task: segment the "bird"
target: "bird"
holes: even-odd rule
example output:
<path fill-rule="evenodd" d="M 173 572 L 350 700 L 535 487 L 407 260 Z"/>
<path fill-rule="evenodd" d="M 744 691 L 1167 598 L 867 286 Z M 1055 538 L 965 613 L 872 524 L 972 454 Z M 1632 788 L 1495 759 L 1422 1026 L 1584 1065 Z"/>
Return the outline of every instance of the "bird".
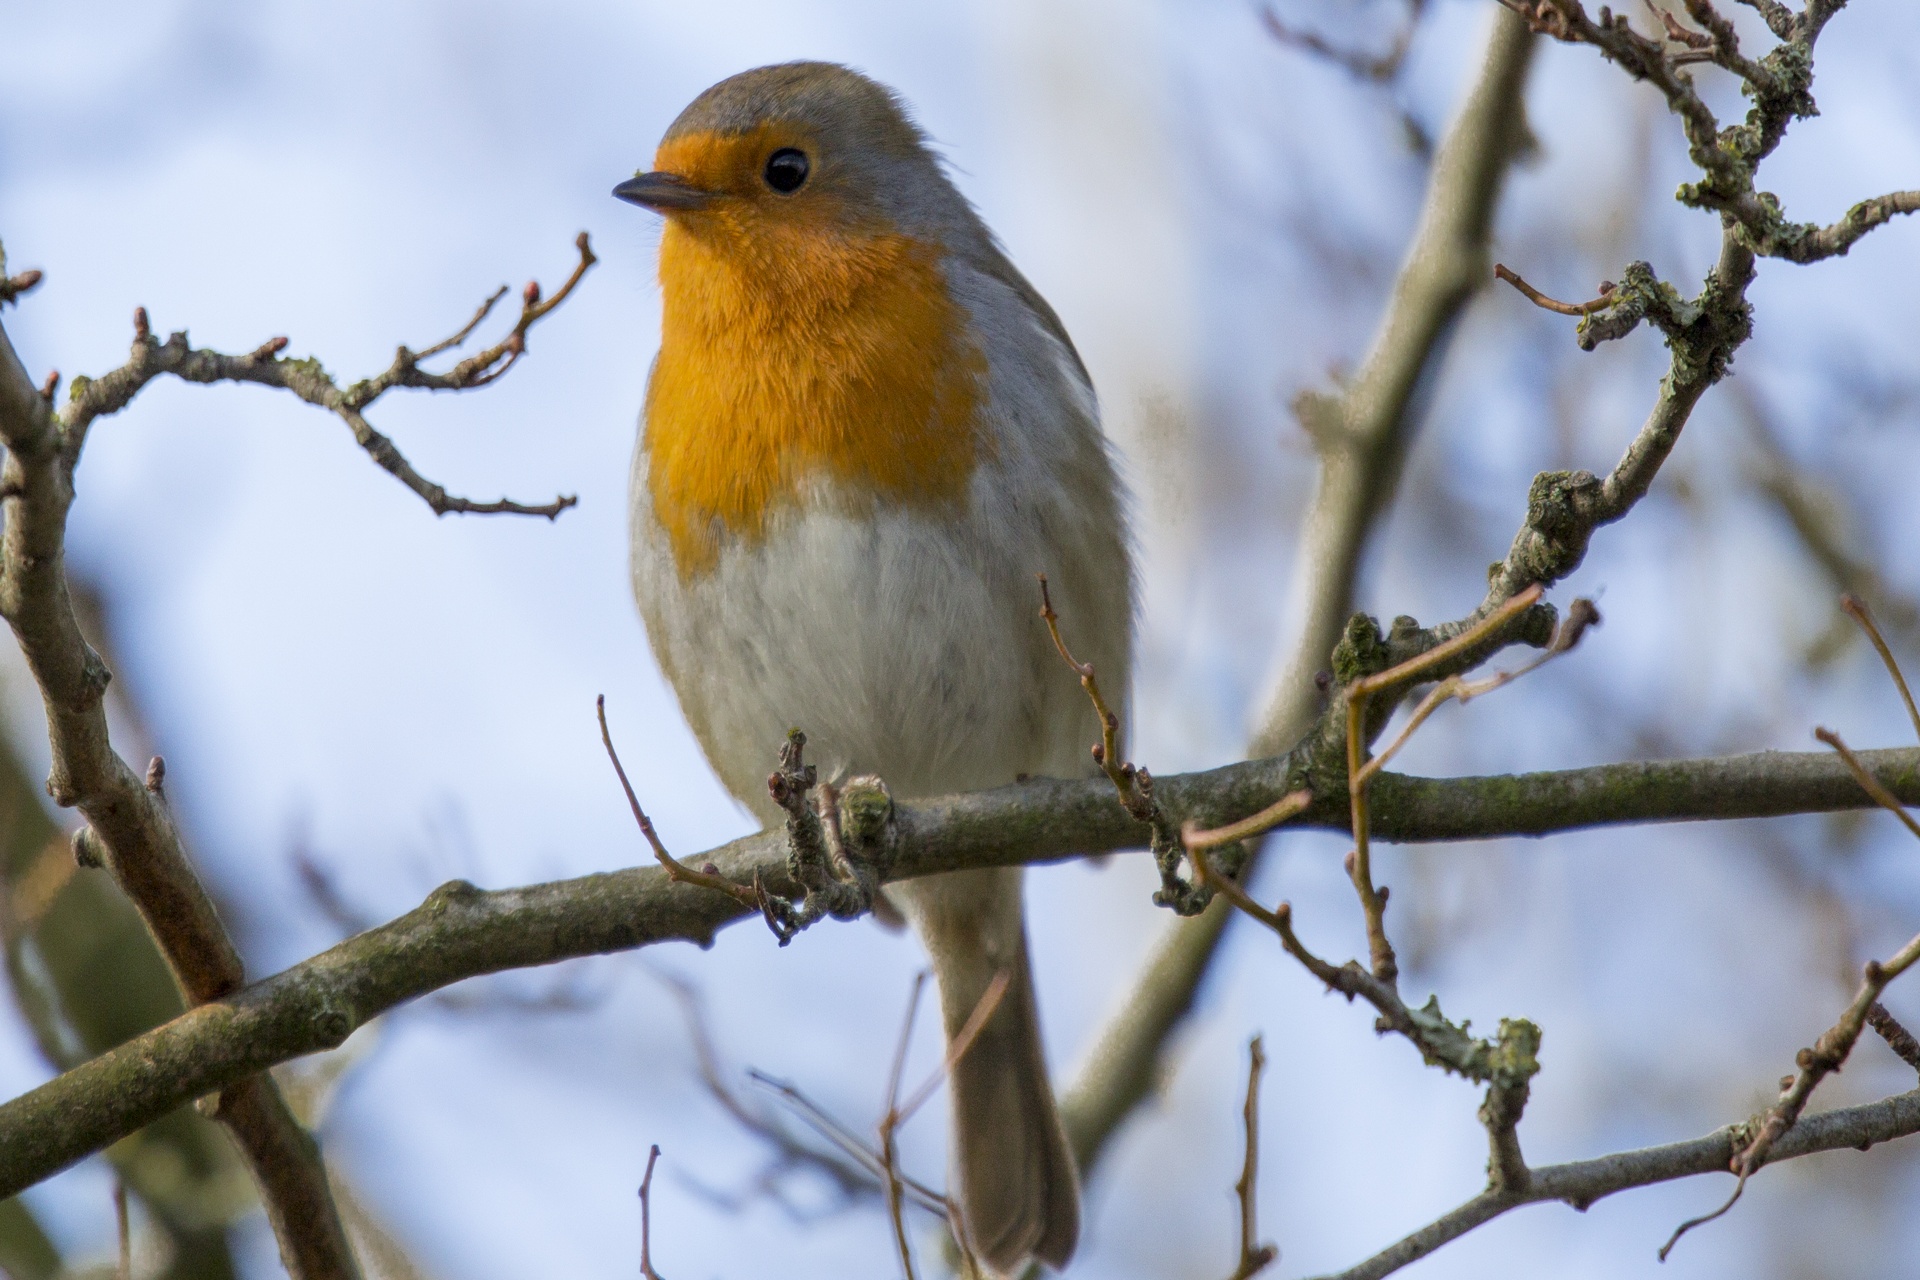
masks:
<path fill-rule="evenodd" d="M 798 727 L 825 778 L 878 775 L 897 799 L 997 787 L 1030 776 L 1084 777 L 1093 711 L 1041 618 L 1037 574 L 1045 574 L 1076 649 L 1122 690 L 1130 673 L 1134 586 L 1125 489 L 1085 365 L 1056 313 L 1012 263 L 896 93 L 861 72 L 828 62 L 792 62 L 738 73 L 700 93 L 665 131 L 650 169 L 614 187 L 615 196 L 665 216 L 657 254 L 663 320 L 630 474 L 631 577 L 652 652 L 715 773 L 736 799 L 768 822 L 781 818 L 768 794 L 768 768 L 789 728 Z M 950 1073 L 950 1197 L 961 1242 L 996 1275 L 1068 1263 L 1080 1235 L 1079 1179 L 1048 1075 L 1023 912 L 1023 872 L 1018 867 L 954 871 L 888 886 L 928 952 L 950 1043 L 1004 972 L 1004 995 Z"/>

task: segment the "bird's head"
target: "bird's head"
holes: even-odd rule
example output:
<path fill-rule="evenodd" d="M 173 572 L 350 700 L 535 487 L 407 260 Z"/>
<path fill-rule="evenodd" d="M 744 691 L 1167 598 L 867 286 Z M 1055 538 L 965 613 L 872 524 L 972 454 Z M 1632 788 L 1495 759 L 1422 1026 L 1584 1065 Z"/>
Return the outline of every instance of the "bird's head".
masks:
<path fill-rule="evenodd" d="M 669 127 L 655 155 L 654 168 L 616 186 L 614 195 L 667 216 L 671 228 L 753 260 L 806 251 L 809 240 L 854 241 L 895 234 L 944 245 L 971 228 L 970 213 L 892 91 L 848 68 L 826 63 L 798 62 L 750 70 L 721 81 L 697 97 Z"/>
<path fill-rule="evenodd" d="M 755 542 L 770 511 L 824 477 L 847 502 L 950 507 L 961 501 L 984 444 L 978 415 L 989 365 L 949 282 L 948 259 L 997 257 L 990 239 L 890 90 L 855 71 L 825 63 L 791 63 L 737 74 L 700 94 L 668 129 L 651 170 L 617 186 L 613 194 L 666 216 L 659 256 L 663 307 L 660 353 L 650 380 L 643 441 L 653 507 L 684 574 L 705 569 L 728 537 Z"/>

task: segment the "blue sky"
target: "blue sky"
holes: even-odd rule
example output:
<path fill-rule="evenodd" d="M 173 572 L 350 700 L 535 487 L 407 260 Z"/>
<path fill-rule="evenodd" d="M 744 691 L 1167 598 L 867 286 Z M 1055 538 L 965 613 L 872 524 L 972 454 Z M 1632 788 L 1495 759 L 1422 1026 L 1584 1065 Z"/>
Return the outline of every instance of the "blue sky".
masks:
<path fill-rule="evenodd" d="M 1414 217 L 1423 171 L 1399 116 L 1440 129 L 1475 59 L 1488 5 L 1439 3 L 1396 89 L 1369 90 L 1266 39 L 1250 6 L 1077 0 L 660 5 L 0 3 L 0 231 L 13 265 L 49 276 L 7 323 L 29 368 L 96 373 L 123 359 L 134 305 L 202 344 L 240 351 L 278 333 L 349 379 L 455 328 L 496 284 L 562 280 L 583 227 L 602 261 L 505 382 L 474 395 L 389 395 L 372 415 L 424 473 L 471 497 L 581 495 L 560 521 L 435 518 L 357 450 L 341 424 L 281 393 L 160 383 L 93 433 L 73 519 L 72 562 L 105 592 L 176 800 L 259 975 L 336 940 L 292 872 L 304 847 L 370 917 L 396 915 L 452 875 L 497 887 L 629 864 L 645 856 L 600 753 L 591 707 L 602 692 L 625 758 L 669 846 L 690 853 L 750 827 L 709 775 L 650 659 L 625 586 L 623 490 L 635 416 L 658 327 L 651 218 L 607 196 L 699 89 L 743 67 L 800 56 L 849 61 L 899 88 L 1086 355 L 1135 485 L 1146 588 L 1136 752 L 1159 772 L 1233 759 L 1285 634 L 1291 544 L 1313 468 L 1286 401 L 1358 359 Z M 916 947 L 867 925 L 816 929 L 782 952 L 757 928 L 732 929 L 708 955 L 680 946 L 475 984 L 496 1003 L 570 984 L 591 1007 L 533 1017 L 423 1005 L 380 1024 L 325 1122 L 328 1153 L 434 1276 L 629 1275 L 637 1268 L 635 1190 L 650 1142 L 665 1148 L 655 1226 L 661 1268 L 681 1276 L 883 1274 L 891 1265 L 881 1220 L 861 1211 L 798 1228 L 765 1202 L 729 1213 L 697 1190 L 745 1180 L 760 1154 L 702 1094 L 662 969 L 703 984 L 725 1057 L 794 1079 L 852 1122 L 874 1115 Z M 1404 927 L 1429 947 L 1411 979 L 1481 1026 L 1524 1012 L 1546 1027 L 1545 1067 L 1523 1137 L 1541 1160 L 1689 1136 L 1745 1115 L 1841 1003 L 1817 889 L 1850 908 L 1854 965 L 1915 918 L 1909 849 L 1812 821 L 1499 843 L 1384 857 Z M 1817 720 L 1866 745 L 1899 741 L 1901 717 L 1861 650 L 1811 673 L 1797 655 L 1828 624 L 1832 593 L 1742 481 L 1739 422 L 1710 405 L 1643 513 L 1607 534 L 1567 591 L 1599 594 L 1608 622 L 1575 659 L 1434 725 L 1406 759 L 1412 771 L 1459 773 L 1809 744 Z M 1262 1215 L 1290 1276 L 1347 1265 L 1476 1189 L 1485 1155 L 1469 1089 L 1431 1073 L 1243 931 L 1176 1054 L 1167 1096 L 1129 1130 L 1091 1197 L 1081 1276 L 1202 1276 L 1227 1269 L 1243 1042 L 1263 1029 L 1270 1054 Z M 1580 358 L 1561 323 L 1491 292 L 1464 318 L 1396 512 L 1368 560 L 1362 603 L 1427 619 L 1464 613 L 1516 524 L 1532 470 L 1609 464 L 1649 402 L 1662 353 L 1649 333 Z M 1837 264 L 1766 267 L 1754 292 L 1760 333 L 1740 365 L 1907 593 L 1920 595 L 1912 354 L 1920 225 L 1892 225 Z M 1574 296 L 1637 256 L 1688 282 L 1711 260 L 1714 225 L 1666 199 L 1686 171 L 1665 111 L 1586 50 L 1544 50 L 1529 100 L 1542 154 L 1513 179 L 1496 252 L 1550 291 Z M 1908 72 L 1920 22 L 1897 6 L 1855 6 L 1822 45 L 1821 118 L 1796 129 L 1768 176 L 1798 216 L 1823 219 L 1920 174 L 1920 105 Z M 1864 1275 L 1911 1239 L 1907 1160 L 1885 1152 L 1769 1175 L 1736 1215 L 1680 1248 L 1673 1276 L 1791 1275 L 1798 1247 L 1845 1231 Z M 1159 927 L 1141 859 L 1035 874 L 1032 923 L 1052 1054 L 1071 1065 Z M 1670 1226 L 1721 1194 L 1702 1182 L 1513 1216 L 1423 1266 L 1435 1278 L 1517 1265 L 1562 1276 L 1639 1274 Z M 1343 955 L 1360 937 L 1333 841 L 1290 839 L 1260 889 L 1294 900 L 1310 942 Z M 112 1225 L 103 1174 L 83 1167 L 33 1194 L 73 1248 L 104 1250 Z M 46 1071 L 11 1023 L 0 1027 L 0 1088 L 24 1089 Z M 1903 1086 L 1878 1059 L 1831 1086 L 1835 1100 Z M 1394 6 L 1354 5 L 1334 29 L 1379 42 Z M 16 662 L 3 687 L 30 752 L 36 700 Z M 938 1109 L 909 1132 L 908 1159 L 938 1176 Z"/>

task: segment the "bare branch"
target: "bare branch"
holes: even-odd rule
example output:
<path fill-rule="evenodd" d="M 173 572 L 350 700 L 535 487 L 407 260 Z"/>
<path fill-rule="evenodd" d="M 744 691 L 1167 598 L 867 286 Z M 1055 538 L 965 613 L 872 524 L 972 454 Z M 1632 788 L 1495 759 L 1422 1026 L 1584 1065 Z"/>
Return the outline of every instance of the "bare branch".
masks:
<path fill-rule="evenodd" d="M 1711 1222 L 1728 1213 L 1741 1198 L 1750 1176 L 1766 1163 L 1777 1142 L 1796 1125 L 1815 1088 L 1828 1075 L 1842 1068 L 1886 985 L 1920 959 L 1920 935 L 1915 936 L 1885 964 L 1872 960 L 1866 964 L 1859 993 L 1838 1022 L 1821 1035 L 1812 1047 L 1799 1051 L 1796 1074 L 1788 1079 L 1778 1102 L 1755 1123 L 1744 1126 L 1736 1139 L 1731 1168 L 1739 1176 L 1729 1199 L 1713 1212 L 1682 1222 L 1658 1253 L 1664 1262 L 1680 1239 L 1692 1229 Z"/>
<path fill-rule="evenodd" d="M 1259 1120 L 1258 1103 L 1260 1079 L 1265 1063 L 1261 1037 L 1255 1036 L 1249 1046 L 1249 1073 L 1243 1112 L 1245 1135 L 1245 1150 L 1241 1175 L 1235 1186 L 1240 1215 L 1239 1258 L 1229 1280 L 1249 1280 L 1270 1265 L 1278 1257 L 1278 1249 L 1271 1243 L 1259 1243 L 1256 1223 Z"/>
<path fill-rule="evenodd" d="M 1368 783 L 1402 749 L 1425 720 L 1447 701 L 1456 700 L 1463 704 L 1505 686 L 1574 648 L 1587 630 L 1601 621 L 1597 608 L 1589 599 L 1576 598 L 1557 627 L 1552 641 L 1542 652 L 1519 668 L 1499 672 L 1488 678 L 1470 682 L 1455 674 L 1436 684 L 1417 706 L 1399 735 L 1389 745 L 1373 755 L 1354 777 L 1350 785 Z"/>
<path fill-rule="evenodd" d="M 1413 391 L 1443 346 L 1441 340 L 1486 277 L 1492 219 L 1504 177 L 1527 136 L 1523 92 L 1535 44 L 1522 22 L 1496 14 L 1479 76 L 1436 155 L 1415 234 L 1403 258 L 1392 295 L 1357 375 L 1338 398 L 1313 394 L 1296 401 L 1296 413 L 1318 448 L 1323 466 L 1295 559 L 1308 602 L 1298 639 L 1281 665 L 1251 740 L 1251 755 L 1276 756 L 1308 730 L 1319 710 L 1314 678 L 1342 633 L 1367 535 L 1391 502 L 1403 452 L 1417 427 Z M 1096 1039 L 1084 1066 L 1061 1092 L 1063 1120 L 1082 1173 L 1094 1169 L 1110 1135 L 1152 1090 L 1164 1045 L 1191 1008 L 1232 912 L 1217 902 L 1196 917 L 1172 922 L 1147 957 L 1133 991 Z M 1294 784 L 1206 819 L 1175 812 L 1178 818 L 1213 826 L 1274 804 L 1301 786 Z"/>
<path fill-rule="evenodd" d="M 18 298 L 31 291 L 41 283 L 43 278 L 42 272 L 37 269 L 31 269 L 16 276 L 7 277 L 0 271 L 0 306 L 15 302 Z M 4 268 L 4 261 L 0 258 L 0 268 Z"/>
<path fill-rule="evenodd" d="M 1415 388 L 1441 348 L 1441 338 L 1487 278 L 1492 219 L 1505 176 L 1525 134 L 1523 92 L 1535 45 L 1523 22 L 1497 14 L 1479 77 L 1438 152 L 1417 226 L 1365 358 L 1338 398 L 1313 392 L 1296 400 L 1295 411 L 1320 455 L 1321 472 L 1296 555 L 1296 573 L 1308 584 L 1306 612 L 1298 639 L 1280 670 L 1250 747 L 1252 755 L 1275 755 L 1307 731 L 1318 709 L 1313 676 L 1325 666 L 1352 608 L 1354 583 L 1365 542 L 1378 516 L 1389 507 L 1399 463 L 1418 425 L 1412 412 Z"/>
<path fill-rule="evenodd" d="M 0 538 L 0 607 L 32 671 L 46 709 L 52 762 L 46 789 L 57 804 L 78 808 L 87 824 L 75 833 L 73 849 L 81 863 L 106 866 L 145 919 L 189 1002 L 201 1005 L 229 996 L 246 982 L 240 958 L 188 856 L 158 783 L 150 788 L 113 749 L 103 700 L 111 672 L 81 635 L 64 564 L 64 533 L 74 494 L 72 469 L 79 448 L 23 369 L 4 329 L 0 329 L 0 441 L 7 451 L 0 477 L 6 524 Z M 293 1117 L 272 1081 L 242 1072 L 189 1096 L 220 1094 L 214 1106 L 256 1178 L 293 1280 L 358 1280 L 359 1272 L 337 1215 L 318 1148 Z M 86 394 L 76 381 L 76 402 Z"/>
<path fill-rule="evenodd" d="M 1524 1191 L 1487 1190 L 1360 1264 L 1320 1280 L 1380 1280 L 1506 1212 L 1526 1204 L 1560 1201 L 1580 1210 L 1618 1191 L 1704 1174 L 1727 1172 L 1744 1126 L 1733 1125 L 1697 1139 L 1532 1170 Z M 1824 1151 L 1860 1149 L 1920 1132 L 1920 1089 L 1876 1102 L 1805 1118 L 1772 1148 L 1770 1163 Z"/>
<path fill-rule="evenodd" d="M 1291 906 L 1283 901 L 1270 911 L 1260 905 L 1242 887 L 1213 871 L 1204 852 L 1195 852 L 1198 871 L 1221 895 L 1276 934 L 1285 950 L 1331 990 L 1367 1001 L 1380 1015 L 1375 1028 L 1399 1034 L 1415 1046 L 1426 1062 L 1475 1082 L 1491 1084 L 1507 1092 L 1519 1088 L 1518 1101 L 1524 1104 L 1526 1083 L 1539 1069 L 1536 1057 L 1540 1032 L 1528 1021 L 1502 1019 L 1497 1041 L 1470 1037 L 1464 1024 L 1454 1024 L 1443 1015 L 1436 996 L 1419 1009 L 1410 1008 L 1401 998 L 1391 977 L 1383 978 L 1351 960 L 1337 967 L 1304 947 L 1291 924 Z M 1519 1112 L 1516 1106 L 1510 1118 L 1517 1122 Z"/>
<path fill-rule="evenodd" d="M 1538 291 L 1516 273 L 1501 264 L 1495 263 L 1494 276 L 1508 283 L 1539 307 L 1566 316 L 1582 317 L 1605 309 L 1613 304 L 1612 294 L 1616 286 L 1609 282 L 1603 282 L 1599 290 L 1599 297 L 1581 304 L 1571 304 L 1558 301 Z"/>
<path fill-rule="evenodd" d="M 543 300 L 537 281 L 526 286 L 520 317 L 506 338 L 440 374 L 420 368 L 420 361 L 461 344 L 490 312 L 501 293 L 496 293 L 460 332 L 420 354 L 401 346 L 387 370 L 342 389 L 316 359 L 284 359 L 285 337 L 276 337 L 243 356 L 192 348 L 184 331 L 160 342 L 152 334 L 144 307 L 135 311 L 135 339 L 128 363 L 98 378 L 75 378 L 68 406 L 58 415 L 59 447 L 68 476 L 80 458 L 91 425 L 97 418 L 119 412 L 153 379 L 166 373 L 196 383 L 239 382 L 280 388 L 339 417 L 373 460 L 423 499 L 436 514 L 514 514 L 555 518 L 578 500 L 566 494 L 544 504 L 527 504 L 507 499 L 482 502 L 451 494 L 418 472 L 391 441 L 368 422 L 364 411 L 393 387 L 459 391 L 477 388 L 499 379 L 525 351 L 529 329 L 567 298 L 595 259 L 584 231 L 575 242 L 580 258 L 571 276 L 551 298 Z"/>
<path fill-rule="evenodd" d="M 1391 986 L 1397 975 L 1397 961 L 1384 929 L 1385 892 L 1376 890 L 1371 873 L 1367 791 L 1370 775 L 1362 768 L 1367 739 L 1366 723 L 1372 696 L 1391 693 L 1481 647 L 1539 601 L 1543 589 L 1536 583 L 1512 597 L 1472 626 L 1421 654 L 1373 675 L 1355 679 L 1346 688 L 1346 768 L 1354 845 L 1349 870 L 1364 911 L 1374 976 Z"/>
<path fill-rule="evenodd" d="M 850 1129 L 809 1098 L 795 1085 L 750 1068 L 749 1078 L 781 1100 L 813 1130 L 853 1160 L 869 1176 L 876 1191 L 883 1191 L 886 1178 L 882 1156 Z M 922 1210 L 944 1219 L 949 1216 L 950 1207 L 944 1195 L 902 1172 L 895 1172 L 903 1192 Z"/>
<path fill-rule="evenodd" d="M 1920 1072 L 1920 1042 L 1877 1000 L 1867 1009 L 1867 1022 L 1887 1044 L 1891 1050 L 1913 1069 Z"/>
<path fill-rule="evenodd" d="M 124 1181 L 116 1178 L 114 1185 L 114 1203 L 117 1233 L 117 1273 L 118 1280 L 132 1280 L 132 1259 L 130 1223 L 126 1185 Z"/>
<path fill-rule="evenodd" d="M 1179 874 L 1181 843 L 1178 832 L 1154 798 L 1152 774 L 1145 768 L 1121 759 L 1119 744 L 1121 725 L 1101 694 L 1093 664 L 1077 662 L 1065 643 L 1051 602 L 1046 575 L 1037 574 L 1042 603 L 1040 613 L 1060 658 L 1078 677 L 1091 702 L 1101 730 L 1101 741 L 1092 745 L 1091 755 L 1114 787 L 1120 807 L 1135 821 L 1146 827 L 1162 884 L 1152 899 L 1183 917 L 1197 915 L 1206 908 L 1209 898 L 1203 886 L 1184 881 Z"/>
<path fill-rule="evenodd" d="M 785 1098 L 807 1124 L 850 1158 L 846 1160 L 796 1139 L 773 1116 L 748 1105 L 726 1081 L 698 989 L 686 979 L 660 971 L 657 975 L 680 1003 L 688 1028 L 700 1080 L 711 1096 L 740 1127 L 773 1148 L 771 1158 L 746 1191 L 732 1196 L 715 1195 L 720 1203 L 735 1208 L 752 1194 L 767 1194 L 794 1218 L 802 1218 L 799 1211 L 781 1192 L 778 1186 L 785 1175 L 797 1169 L 813 1169 L 833 1184 L 842 1206 L 882 1193 L 882 1182 L 875 1174 L 878 1157 L 790 1085 L 758 1076 L 764 1087 Z M 909 1181 L 909 1192 L 922 1191 L 938 1206 L 940 1197 Z"/>
<path fill-rule="evenodd" d="M 1790 8 L 1779 0 L 1738 0 L 1743 4 L 1756 10 L 1776 37 L 1783 40 L 1792 38 L 1795 28 L 1795 16 Z"/>
<path fill-rule="evenodd" d="M 1834 750 L 1842 759 L 1861 787 L 1875 802 L 1895 815 L 1916 837 L 1920 837 L 1920 824 L 1891 791 L 1881 783 L 1839 736 L 1824 728 L 1816 728 L 1814 736 Z"/>
<path fill-rule="evenodd" d="M 1864 630 L 1887 669 L 1900 695 L 1915 729 L 1916 736 L 1920 738 L 1920 707 L 1916 707 L 1915 699 L 1897 662 L 1874 620 L 1867 603 L 1858 597 L 1849 594 L 1842 597 L 1841 606 Z"/>
<path fill-rule="evenodd" d="M 642 808 L 612 742 L 605 713 L 604 695 L 597 695 L 596 710 L 603 745 L 614 768 L 629 804 L 637 826 L 670 880 L 695 886 L 727 896 L 750 910 L 761 910 L 765 894 L 730 881 L 711 870 L 695 870 L 679 862 L 666 850 L 651 821 Z"/>
<path fill-rule="evenodd" d="M 904 1218 L 896 1133 L 902 1117 L 898 1103 L 899 1090 L 917 1011 L 928 974 L 923 969 L 915 975 L 905 1016 L 889 1075 L 885 1110 L 878 1127 L 881 1151 L 881 1162 L 887 1210 L 905 1280 L 915 1280 L 912 1254 Z M 964 1233 L 956 1232 L 956 1239 Z"/>
<path fill-rule="evenodd" d="M 1690 32 L 1663 13 L 1669 39 L 1684 46 L 1678 54 L 1667 49 L 1664 41 L 1640 36 L 1622 16 L 1602 7 L 1598 22 L 1588 17 L 1581 0 L 1500 0 L 1505 7 L 1526 19 L 1532 29 L 1564 42 L 1591 44 L 1633 76 L 1655 85 L 1682 122 L 1692 158 L 1704 180 L 1680 187 L 1681 203 L 1723 214 L 1742 247 L 1757 255 L 1805 263 L 1845 254 L 1861 237 L 1899 215 L 1920 210 L 1920 191 L 1894 192 L 1860 202 L 1830 227 L 1788 221 L 1774 195 L 1756 189 L 1756 167 L 1777 147 L 1791 121 L 1817 113 L 1811 91 L 1814 44 L 1826 22 L 1841 5 L 1833 0 L 1811 0 L 1798 16 L 1773 0 L 1744 0 L 1762 16 L 1781 43 L 1756 61 L 1741 54 L 1734 26 L 1706 0 L 1685 0 L 1689 14 L 1707 33 Z M 1683 68 L 1703 60 L 1721 66 L 1744 81 L 1753 104 L 1743 123 L 1722 127 Z"/>
<path fill-rule="evenodd" d="M 1191 823 L 1182 830 L 1182 845 L 1190 852 L 1196 848 L 1205 851 L 1246 840 L 1274 829 L 1307 809 L 1313 802 L 1313 794 L 1303 790 L 1290 793 L 1253 816 L 1216 829 L 1202 829 Z"/>
<path fill-rule="evenodd" d="M 755 914 L 730 896 L 672 881 L 661 867 L 640 867 L 547 884 L 486 893 L 461 880 L 442 885 L 412 912 L 89 1060 L 0 1107 L 0 1199 L 32 1185 L 179 1106 L 274 1064 L 336 1047 L 359 1025 L 398 1005 L 472 976 L 682 939 L 706 944 L 725 923 Z M 1845 764 L 1825 751 L 1646 762 L 1491 778 L 1421 779 L 1386 773 L 1370 783 L 1370 826 L 1376 840 L 1460 840 L 1638 822 L 1752 817 L 1861 808 L 1869 802 Z M 1117 807 L 1107 780 L 1035 780 L 989 791 L 889 805 L 881 828 L 861 837 L 885 855 L 875 863 L 884 882 L 961 869 L 1049 862 L 1138 846 L 1138 826 Z M 1264 808 L 1286 794 L 1291 764 L 1283 758 L 1158 779 L 1155 787 L 1171 820 L 1211 823 Z M 698 856 L 736 884 L 760 878 L 770 891 L 792 894 L 784 832 L 761 832 Z M 1856 753 L 1871 774 L 1900 799 L 1920 804 L 1920 748 Z M 1338 830 L 1347 828 L 1347 798 L 1336 793 L 1316 801 L 1295 823 Z M 1173 1007 L 1193 976 L 1189 971 L 1153 999 Z"/>
<path fill-rule="evenodd" d="M 652 1266 L 650 1248 L 650 1196 L 653 1174 L 660 1151 L 658 1144 L 653 1144 L 650 1149 L 647 1165 L 638 1194 L 640 1202 L 642 1219 L 640 1268 L 644 1280 L 664 1280 Z"/>
<path fill-rule="evenodd" d="M 1814 224 L 1783 224 L 1754 239 L 1757 253 L 1800 263 L 1808 263 L 1846 254 L 1855 242 L 1897 216 L 1920 212 L 1920 190 L 1905 190 L 1886 194 L 1856 203 L 1840 220 L 1824 227 Z"/>
<path fill-rule="evenodd" d="M 360 1274 L 339 1216 L 318 1144 L 294 1115 L 269 1075 L 257 1074 L 221 1090 L 213 1114 L 232 1133 L 259 1190 L 280 1249 L 282 1261 L 293 1280 L 348 1279 Z"/>
<path fill-rule="evenodd" d="M 942 1061 L 910 1096 L 905 1103 L 892 1108 L 898 1117 L 896 1125 L 905 1123 L 929 1100 L 943 1079 L 948 1076 L 971 1048 L 988 1021 L 1001 1003 L 1010 985 L 1011 972 L 1003 969 L 997 972 L 984 991 L 960 1031 L 951 1038 Z"/>

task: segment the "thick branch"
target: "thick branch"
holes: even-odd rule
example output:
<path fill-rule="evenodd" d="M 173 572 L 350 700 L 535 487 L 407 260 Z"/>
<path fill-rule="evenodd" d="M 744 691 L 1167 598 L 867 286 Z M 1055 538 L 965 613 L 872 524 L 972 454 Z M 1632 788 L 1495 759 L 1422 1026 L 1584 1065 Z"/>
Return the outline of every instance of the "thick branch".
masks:
<path fill-rule="evenodd" d="M 663 870 L 650 866 L 489 893 L 459 881 L 440 887 L 415 911 L 224 999 L 198 1008 L 0 1107 L 0 1198 L 16 1193 L 184 1103 L 285 1060 L 336 1047 L 358 1026 L 401 1003 L 473 976 L 678 940 L 706 944 L 720 927 L 749 913 L 731 897 L 695 886 L 671 884 Z M 1611 766 L 1509 777 L 1432 780 L 1382 774 L 1372 783 L 1374 837 L 1389 840 L 1445 840 L 1546 832 L 1612 823 L 1758 816 L 1858 808 L 1870 804 L 1842 762 L 1826 752 Z M 875 863 L 888 881 L 965 868 L 1043 862 L 1128 848 L 1140 830 L 1115 803 L 1105 778 L 1079 781 L 1039 780 L 986 792 L 894 805 Z M 1257 812 L 1285 793 L 1286 760 L 1267 760 L 1157 780 L 1156 791 L 1175 820 L 1208 822 Z M 760 833 L 692 858 L 739 885 L 761 880 L 771 891 L 791 895 L 785 831 Z M 1920 803 L 1920 748 L 1858 753 L 1875 775 L 1902 800 Z M 1307 811 L 1304 824 L 1340 829 L 1348 816 L 1343 793 Z"/>
<path fill-rule="evenodd" d="M 335 1205 L 330 1184 L 317 1142 L 297 1120 L 270 1075 L 257 1074 L 221 1089 L 213 1114 L 232 1133 L 260 1192 L 286 1268 L 293 1280 L 323 1277 L 358 1277 L 359 1269 Z"/>
<path fill-rule="evenodd" d="M 1307 584 L 1306 617 L 1251 746 L 1253 754 L 1275 754 L 1303 734 L 1317 709 L 1313 676 L 1324 667 L 1352 608 L 1354 580 L 1367 535 L 1389 501 L 1417 419 L 1411 408 L 1422 377 L 1439 357 L 1455 321 L 1488 277 L 1491 223 L 1504 177 L 1524 135 L 1523 91 L 1535 44 L 1521 19 L 1497 13 L 1481 76 L 1438 152 L 1419 223 L 1369 351 L 1343 395 L 1305 394 L 1295 410 L 1315 442 L 1323 467 L 1305 522 L 1295 570 Z"/>
<path fill-rule="evenodd" d="M 0 479 L 6 526 L 0 538 L 0 614 L 9 622 L 43 694 L 53 763 L 46 787 L 58 804 L 78 808 L 88 823 L 74 837 L 74 854 L 84 864 L 106 865 L 144 917 L 190 1003 L 202 1004 L 232 993 L 245 982 L 240 957 L 191 865 L 163 798 L 158 767 L 143 782 L 112 748 L 103 700 L 110 672 L 81 635 L 64 571 L 64 531 L 73 499 L 72 468 L 78 452 L 44 396 L 28 380 L 4 331 L 0 328 L 0 441 L 8 451 Z M 290 1228 L 278 1238 L 293 1280 L 357 1280 L 359 1272 L 335 1213 L 325 1169 L 309 1136 L 300 1127 L 269 1078 L 223 1080 L 238 1096 L 221 1117 L 253 1170 L 276 1227 Z"/>

